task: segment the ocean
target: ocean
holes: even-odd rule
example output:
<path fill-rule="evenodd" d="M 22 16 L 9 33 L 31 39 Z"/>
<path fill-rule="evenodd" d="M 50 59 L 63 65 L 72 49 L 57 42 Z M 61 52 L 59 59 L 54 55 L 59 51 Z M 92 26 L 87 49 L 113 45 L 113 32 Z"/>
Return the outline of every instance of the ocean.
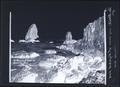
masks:
<path fill-rule="evenodd" d="M 59 46 L 63 43 L 50 43 L 46 42 L 28 43 L 17 43 L 15 42 L 11 44 L 11 70 L 10 68 L 11 76 L 11 82 L 16 83 L 100 83 L 104 84 L 105 76 L 105 70 L 104 65 L 105 65 L 102 59 L 103 58 L 98 57 L 92 58 L 91 56 L 81 55 L 77 55 L 74 53 L 68 50 L 62 49 L 57 48 L 56 46 Z M 98 82 L 96 79 L 99 77 Z"/>

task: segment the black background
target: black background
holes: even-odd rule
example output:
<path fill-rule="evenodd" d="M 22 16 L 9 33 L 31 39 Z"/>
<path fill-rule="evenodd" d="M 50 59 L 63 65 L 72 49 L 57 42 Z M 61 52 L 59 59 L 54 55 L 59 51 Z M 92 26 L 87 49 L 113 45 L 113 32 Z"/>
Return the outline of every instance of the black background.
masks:
<path fill-rule="evenodd" d="M 106 7 L 113 7 L 119 15 L 119 2 L 101 1 L 95 1 L 91 2 L 87 1 L 82 2 L 78 1 L 68 1 L 70 2 L 64 1 L 37 1 L 31 0 L 27 1 L 23 0 L 13 0 L 11 1 L 2 1 L 1 8 L 1 34 L 0 34 L 2 38 L 1 39 L 1 48 L 0 53 L 1 51 L 0 64 L 0 84 L 8 84 L 9 82 L 9 57 L 9 50 L 8 52 L 9 46 L 9 13 L 11 10 L 12 14 L 12 40 L 13 38 L 16 42 L 17 41 L 21 39 L 24 39 L 26 33 L 29 27 L 32 23 L 36 23 L 36 24 L 38 28 L 40 39 L 39 37 L 40 42 L 42 40 L 54 40 L 65 39 L 65 35 L 67 31 L 71 31 L 74 39 L 78 39 L 82 38 L 83 30 L 87 25 L 89 22 L 93 22 L 96 19 L 101 16 L 103 16 L 103 12 Z M 119 37 L 119 30 L 115 30 L 114 33 L 114 39 Z M 112 81 L 116 84 L 118 84 L 118 75 L 116 75 L 117 81 Z M 116 41 L 118 49 L 119 51 L 119 46 L 118 41 Z M 117 23 L 119 18 L 117 15 Z M 119 71 L 115 71 L 118 72 L 119 74 Z M 114 85 L 113 83 L 110 84 Z M 118 23 L 117 26 L 119 25 Z M 117 32 L 117 36 L 116 34 Z"/>
<path fill-rule="evenodd" d="M 21 40 L 19 39 L 24 39 L 26 33 L 30 25 L 34 23 L 37 25 L 39 33 L 40 41 L 45 40 L 56 40 L 65 39 L 65 35 L 67 31 L 71 31 L 74 39 L 78 39 L 82 38 L 83 30 L 88 24 L 88 23 L 92 22 L 96 19 L 101 16 L 103 16 L 103 12 L 105 8 L 110 6 L 115 7 L 117 6 L 117 3 L 111 2 L 113 3 L 105 2 L 90 2 L 68 1 L 70 2 L 64 1 L 48 1 L 50 2 L 42 1 L 36 1 L 32 0 L 28 1 L 22 0 L 16 1 L 12 0 L 14 1 L 3 2 L 6 7 L 6 16 L 8 16 L 10 11 L 12 12 L 12 39 L 16 41 Z M 7 19 L 8 21 L 8 18 L 6 17 Z"/>

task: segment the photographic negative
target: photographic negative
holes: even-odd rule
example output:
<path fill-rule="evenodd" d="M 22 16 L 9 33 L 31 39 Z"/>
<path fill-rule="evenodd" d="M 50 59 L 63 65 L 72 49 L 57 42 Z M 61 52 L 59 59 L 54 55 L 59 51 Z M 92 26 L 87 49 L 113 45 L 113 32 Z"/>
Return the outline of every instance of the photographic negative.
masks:
<path fill-rule="evenodd" d="M 49 5 L 45 3 L 41 4 L 37 3 L 30 3 L 30 2 L 26 5 L 27 4 L 23 2 L 19 4 L 25 5 L 23 7 L 18 5 L 19 6 L 14 6 L 13 10 L 17 8 L 17 10 L 9 11 L 9 82 L 12 83 L 68 83 L 91 84 L 107 84 L 107 29 L 111 27 L 112 23 L 112 18 L 114 15 L 115 10 L 111 7 L 107 7 L 99 11 L 101 15 L 98 14 L 98 16 L 92 18 L 84 18 L 88 16 L 90 15 L 84 16 L 83 15 L 83 14 L 87 14 L 89 6 L 85 6 L 83 5 L 79 7 L 78 8 L 82 8 L 79 10 L 85 10 L 83 11 L 74 10 L 76 9 L 74 2 L 73 4 L 69 3 L 67 9 L 66 3 L 62 5 L 58 3 L 57 2 L 58 6 L 53 4 L 54 3 L 49 3 Z M 80 22 L 77 19 L 78 14 L 82 14 L 78 16 L 80 16 L 85 17 L 82 19 L 89 20 L 91 21 L 84 22 L 83 27 L 82 24 L 76 24 Z M 75 25 L 80 26 L 82 26 L 81 29 L 73 27 Z M 23 22 L 24 18 L 28 21 Z M 74 25 L 74 21 L 74 16 L 76 21 Z M 82 5 L 76 3 L 77 6 Z M 50 6 L 50 9 L 45 6 Z M 55 29 L 57 27 L 61 27 L 57 29 Z M 91 6 L 90 10 L 93 9 Z M 22 12 L 26 12 L 27 13 L 22 13 Z M 97 11 L 97 7 L 96 9 L 95 11 Z M 95 12 L 96 14 L 97 16 L 97 12 Z M 93 12 L 94 15 L 94 11 L 91 12 Z M 19 17 L 21 18 L 16 18 Z M 59 26 L 61 25 L 62 27 Z M 59 29 L 62 28 L 64 29 Z"/>

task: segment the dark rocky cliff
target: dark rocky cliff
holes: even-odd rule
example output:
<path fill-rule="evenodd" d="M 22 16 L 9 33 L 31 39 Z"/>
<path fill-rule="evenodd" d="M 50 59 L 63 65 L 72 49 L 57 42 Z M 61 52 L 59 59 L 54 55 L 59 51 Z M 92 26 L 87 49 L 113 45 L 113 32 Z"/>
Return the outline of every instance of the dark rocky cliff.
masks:
<path fill-rule="evenodd" d="M 76 42 L 75 45 L 75 49 L 80 49 L 78 50 L 82 49 L 80 50 L 92 49 L 96 49 L 103 52 L 104 50 L 104 17 L 102 17 L 104 16 L 100 17 L 96 20 L 91 23 L 89 23 L 86 27 L 85 29 L 84 27 L 84 34 L 82 35 L 84 35 L 82 39 L 78 40 L 77 44 Z"/>

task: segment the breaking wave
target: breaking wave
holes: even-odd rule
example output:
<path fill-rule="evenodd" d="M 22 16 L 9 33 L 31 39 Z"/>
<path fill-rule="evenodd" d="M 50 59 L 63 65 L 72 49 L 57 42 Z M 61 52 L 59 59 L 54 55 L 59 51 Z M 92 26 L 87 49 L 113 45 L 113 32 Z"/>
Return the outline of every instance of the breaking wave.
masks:
<path fill-rule="evenodd" d="M 31 52 L 21 51 L 17 51 L 19 52 L 15 52 L 10 56 L 13 58 L 35 58 L 39 56 L 39 54 L 35 52 Z"/>

